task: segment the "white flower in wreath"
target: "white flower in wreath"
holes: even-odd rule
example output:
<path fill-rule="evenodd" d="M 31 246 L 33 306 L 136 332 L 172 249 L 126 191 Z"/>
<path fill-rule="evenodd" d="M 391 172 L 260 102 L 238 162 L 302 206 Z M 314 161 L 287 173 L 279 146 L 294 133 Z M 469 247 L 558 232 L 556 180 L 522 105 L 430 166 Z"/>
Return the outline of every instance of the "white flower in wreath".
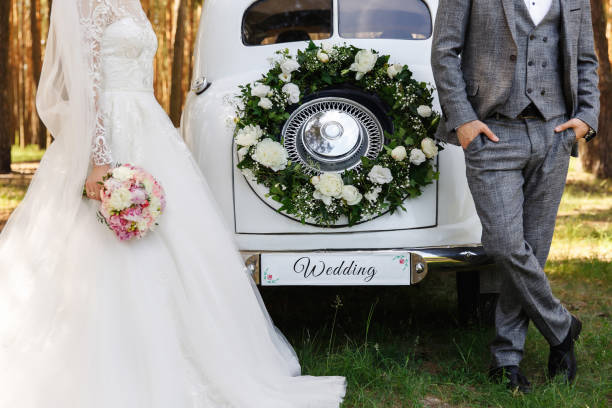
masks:
<path fill-rule="evenodd" d="M 282 91 L 286 96 L 287 94 L 288 99 L 291 104 L 295 104 L 299 102 L 300 98 L 300 90 L 299 88 L 296 84 L 292 83 L 287 83 L 287 84 L 283 86 Z"/>
<path fill-rule="evenodd" d="M 242 162 L 247 155 L 249 151 L 249 147 L 243 147 L 237 151 L 238 157 L 239 162 Z"/>
<path fill-rule="evenodd" d="M 112 177 L 117 180 L 122 182 L 128 180 L 134 176 L 135 172 L 129 168 L 124 166 L 120 166 L 112 170 Z"/>
<path fill-rule="evenodd" d="M 393 180 L 393 176 L 390 169 L 379 165 L 375 165 L 371 170 L 368 175 L 368 179 L 372 182 L 376 184 L 385 184 L 389 183 Z"/>
<path fill-rule="evenodd" d="M 265 97 L 263 99 L 262 97 L 257 105 L 266 110 L 272 109 L 271 108 L 273 107 L 273 103 L 272 102 L 269 98 Z"/>
<path fill-rule="evenodd" d="M 421 149 L 416 148 L 411 150 L 410 155 L 410 162 L 415 165 L 419 165 L 426 161 L 426 157 L 424 153 Z"/>
<path fill-rule="evenodd" d="M 325 173 L 315 178 L 314 176 L 311 180 L 315 187 L 315 191 L 313 195 L 314 198 L 322 200 L 326 205 L 330 205 L 333 198 L 342 198 L 344 184 L 340 175 L 335 173 Z"/>
<path fill-rule="evenodd" d="M 420 105 L 417 109 L 417 111 L 418 115 L 422 117 L 427 118 L 431 116 L 433 112 L 431 107 L 426 105 Z"/>
<path fill-rule="evenodd" d="M 255 150 L 252 155 L 252 158 L 257 162 L 264 166 L 269 168 L 276 172 L 286 168 L 288 161 L 288 155 L 286 149 L 279 143 L 269 138 L 265 138 L 256 145 Z"/>
<path fill-rule="evenodd" d="M 259 83 L 257 83 L 252 89 L 251 94 L 258 97 L 262 98 L 266 97 L 271 93 L 271 89 L 269 86 Z"/>
<path fill-rule="evenodd" d="M 331 205 L 332 203 L 332 197 L 325 195 L 321 193 L 317 190 L 315 190 L 313 194 L 313 198 L 316 199 L 323 201 L 327 206 Z"/>
<path fill-rule="evenodd" d="M 325 41 L 321 43 L 321 48 L 325 53 L 330 54 L 333 52 L 333 45 L 332 43 L 328 41 Z"/>
<path fill-rule="evenodd" d="M 360 203 L 363 197 L 363 196 L 355 186 L 349 185 L 344 185 L 342 192 L 342 199 L 344 199 L 349 206 L 356 205 Z"/>
<path fill-rule="evenodd" d="M 287 83 L 291 81 L 291 75 L 292 74 L 283 72 L 284 73 L 279 74 L 279 78 L 282 82 L 286 82 Z"/>
<path fill-rule="evenodd" d="M 259 125 L 248 125 L 238 131 L 235 137 L 236 144 L 240 146 L 247 147 L 252 146 L 258 143 L 260 139 L 263 135 L 263 131 Z"/>
<path fill-rule="evenodd" d="M 392 79 L 394 78 L 403 70 L 404 66 L 401 64 L 393 64 L 388 67 L 387 72 L 388 76 Z"/>
<path fill-rule="evenodd" d="M 371 71 L 374 67 L 376 63 L 378 58 L 378 54 L 374 53 L 370 50 L 360 50 L 355 57 L 355 62 L 350 66 L 350 70 L 356 72 L 356 79 L 358 80 L 362 79 L 365 74 Z"/>
<path fill-rule="evenodd" d="M 427 158 L 431 158 L 435 157 L 438 153 L 438 148 L 434 140 L 428 137 L 422 140 L 421 144 L 421 148 L 423 152 Z"/>
<path fill-rule="evenodd" d="M 317 57 L 320 62 L 325 63 L 329 62 L 330 58 L 328 53 L 327 53 L 321 49 L 317 51 Z"/>
<path fill-rule="evenodd" d="M 400 162 L 406 159 L 407 157 L 407 151 L 405 147 L 403 146 L 398 146 L 392 150 L 391 155 L 393 159 Z"/>
<path fill-rule="evenodd" d="M 298 62 L 292 59 L 288 59 L 286 60 L 280 64 L 281 71 L 284 73 L 289 75 L 300 68 L 300 66 Z"/>
<path fill-rule="evenodd" d="M 378 186 L 375 186 L 366 193 L 364 195 L 365 199 L 371 203 L 375 203 L 378 199 L 379 195 L 382 191 L 382 187 Z"/>

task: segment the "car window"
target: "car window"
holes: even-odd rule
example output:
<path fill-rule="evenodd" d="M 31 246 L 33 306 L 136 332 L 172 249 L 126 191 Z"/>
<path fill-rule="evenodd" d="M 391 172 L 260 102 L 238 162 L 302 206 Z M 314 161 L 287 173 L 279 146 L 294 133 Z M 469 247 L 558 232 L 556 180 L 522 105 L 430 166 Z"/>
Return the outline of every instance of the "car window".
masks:
<path fill-rule="evenodd" d="M 243 44 L 248 45 L 262 45 L 325 39 L 330 38 L 333 30 L 332 20 L 333 0 L 261 0 L 256 2 L 248 8 L 244 15 L 242 28 Z"/>
<path fill-rule="evenodd" d="M 370 0 L 366 1 L 352 0 L 338 0 L 339 10 L 339 31 L 341 37 L 356 39 L 360 38 L 373 39 L 383 38 L 390 39 L 408 39 L 417 40 L 430 38 L 432 31 L 432 21 L 429 9 L 422 0 Z"/>

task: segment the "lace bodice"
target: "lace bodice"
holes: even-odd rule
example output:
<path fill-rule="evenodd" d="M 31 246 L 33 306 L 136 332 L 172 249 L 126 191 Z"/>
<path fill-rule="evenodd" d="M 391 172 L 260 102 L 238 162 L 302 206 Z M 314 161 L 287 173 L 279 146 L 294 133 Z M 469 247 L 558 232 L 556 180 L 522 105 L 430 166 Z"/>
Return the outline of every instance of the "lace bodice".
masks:
<path fill-rule="evenodd" d="M 92 144 L 92 160 L 95 165 L 103 165 L 112 163 L 112 153 L 107 140 L 109 125 L 101 103 L 102 93 L 115 90 L 124 91 L 153 91 L 153 59 L 157 49 L 157 38 L 138 0 L 81 0 L 81 24 L 85 41 L 90 52 L 90 77 L 96 100 L 97 124 Z"/>

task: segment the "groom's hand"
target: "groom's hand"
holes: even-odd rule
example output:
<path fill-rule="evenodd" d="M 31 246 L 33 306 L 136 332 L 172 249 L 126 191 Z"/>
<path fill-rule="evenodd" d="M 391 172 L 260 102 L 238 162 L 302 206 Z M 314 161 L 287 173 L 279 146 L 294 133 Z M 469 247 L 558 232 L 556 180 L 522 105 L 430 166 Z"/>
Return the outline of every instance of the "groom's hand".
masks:
<path fill-rule="evenodd" d="M 468 145 L 481 133 L 485 134 L 491 141 L 495 142 L 499 141 L 498 137 L 492 132 L 486 124 L 479 120 L 473 120 L 475 121 L 468 122 L 458 127 L 456 131 L 460 143 L 464 150 L 467 149 Z"/>
<path fill-rule="evenodd" d="M 573 128 L 574 132 L 576 136 L 576 140 L 583 138 L 587 133 L 589 131 L 589 127 L 586 123 L 579 119 L 573 118 L 555 128 L 555 132 L 559 133 L 569 128 Z"/>

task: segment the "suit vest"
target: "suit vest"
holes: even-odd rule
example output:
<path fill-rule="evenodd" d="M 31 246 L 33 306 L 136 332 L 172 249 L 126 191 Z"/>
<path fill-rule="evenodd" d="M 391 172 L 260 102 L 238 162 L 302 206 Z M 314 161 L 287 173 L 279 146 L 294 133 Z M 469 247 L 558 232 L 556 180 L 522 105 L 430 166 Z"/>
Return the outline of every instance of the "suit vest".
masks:
<path fill-rule="evenodd" d="M 563 66 L 560 36 L 561 32 L 561 17 L 560 0 L 553 0 L 550 10 L 541 22 L 536 27 L 523 0 L 515 0 L 515 10 L 516 40 L 518 49 L 515 75 L 509 98 L 497 112 L 511 118 L 518 116 L 532 102 L 546 120 L 565 114 L 567 110 L 563 90 Z"/>

